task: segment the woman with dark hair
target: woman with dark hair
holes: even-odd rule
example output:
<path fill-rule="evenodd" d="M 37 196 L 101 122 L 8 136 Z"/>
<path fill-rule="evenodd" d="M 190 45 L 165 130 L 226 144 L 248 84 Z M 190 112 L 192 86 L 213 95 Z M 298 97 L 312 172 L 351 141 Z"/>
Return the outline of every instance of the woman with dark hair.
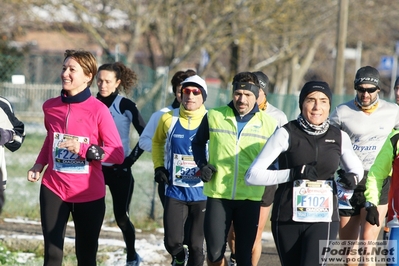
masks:
<path fill-rule="evenodd" d="M 43 146 L 33 167 L 27 172 L 27 180 L 34 183 L 40 179 L 40 174 L 47 164 L 47 168 L 43 174 L 40 192 L 40 208 L 42 228 L 44 239 L 44 265 L 62 265 L 64 239 L 67 222 L 71 213 L 75 227 L 75 248 L 78 265 L 92 266 L 96 265 L 96 257 L 98 246 L 98 240 L 105 212 L 105 185 L 101 162 L 116 164 L 123 163 L 123 147 L 117 129 L 108 109 L 91 95 L 90 86 L 97 72 L 97 66 L 95 58 L 90 52 L 84 51 L 66 50 L 61 73 L 62 87 L 61 96 L 47 100 L 43 105 L 44 122 L 47 133 Z"/>
<path fill-rule="evenodd" d="M 120 62 L 110 64 L 105 64 L 99 67 L 97 75 L 97 83 L 99 91 L 96 97 L 106 105 L 111 113 L 119 132 L 123 145 L 125 158 L 123 164 L 103 164 L 103 170 L 106 184 L 108 186 L 112 196 L 114 214 L 117 224 L 122 232 L 126 247 L 127 253 L 126 266 L 138 266 L 140 263 L 140 258 L 135 249 L 135 228 L 129 217 L 129 209 L 134 187 L 134 179 L 132 174 L 131 167 L 143 152 L 137 143 L 132 151 L 130 148 L 130 125 L 132 124 L 140 136 L 145 126 L 145 123 L 135 103 L 129 99 L 118 94 L 123 91 L 127 96 L 136 83 L 137 79 L 136 73 Z"/>
<path fill-rule="evenodd" d="M 280 128 L 272 135 L 248 170 L 245 178 L 248 185 L 268 185 L 279 184 L 275 194 L 271 220 L 272 224 L 272 232 L 282 266 L 325 265 L 320 263 L 319 250 L 320 241 L 335 240 L 339 227 L 339 219 L 337 199 L 337 189 L 334 179 L 334 175 L 340 165 L 346 172 L 340 172 L 340 183 L 348 189 L 353 189 L 363 177 L 363 168 L 361 162 L 354 152 L 348 135 L 336 127 L 330 125 L 328 116 L 330 111 L 332 94 L 327 83 L 320 81 L 310 81 L 305 84 L 300 92 L 299 105 L 301 112 L 297 119 L 289 122 Z M 279 164 L 279 170 L 269 170 L 268 167 L 278 158 Z"/>

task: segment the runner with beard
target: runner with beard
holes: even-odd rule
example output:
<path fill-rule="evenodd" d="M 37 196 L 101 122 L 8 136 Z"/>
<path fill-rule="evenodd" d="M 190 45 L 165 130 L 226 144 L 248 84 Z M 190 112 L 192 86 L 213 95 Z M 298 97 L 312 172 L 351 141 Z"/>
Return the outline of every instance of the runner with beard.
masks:
<path fill-rule="evenodd" d="M 371 166 L 374 162 L 386 139 L 393 129 L 399 127 L 399 109 L 398 105 L 383 100 L 378 97 L 381 90 L 379 80 L 380 79 L 378 70 L 370 66 L 366 66 L 359 69 L 356 74 L 354 82 L 354 88 L 356 91 L 355 99 L 340 105 L 334 110 L 330 116 L 331 124 L 336 126 L 346 132 L 350 136 L 353 148 L 355 152 L 362 162 L 365 171 L 364 176 L 366 177 Z M 366 211 L 364 207 L 368 208 L 364 195 L 366 180 L 365 177 L 357 186 L 354 191 L 353 195 L 349 202 L 349 209 L 340 209 L 340 223 L 339 238 L 342 240 L 376 240 L 379 234 L 381 226 L 372 225 L 366 221 Z M 387 203 L 390 178 L 385 178 L 379 199 L 379 204 L 377 207 L 379 214 L 379 224 L 383 224 L 387 210 Z"/>

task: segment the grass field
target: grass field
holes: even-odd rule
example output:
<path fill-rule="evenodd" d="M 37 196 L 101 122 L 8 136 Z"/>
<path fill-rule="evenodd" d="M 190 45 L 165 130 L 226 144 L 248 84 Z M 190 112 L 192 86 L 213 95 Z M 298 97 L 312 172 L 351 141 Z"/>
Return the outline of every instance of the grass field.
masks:
<path fill-rule="evenodd" d="M 40 220 L 39 205 L 39 196 L 40 182 L 34 183 L 28 182 L 26 178 L 27 172 L 33 165 L 42 146 L 45 135 L 43 130 L 40 126 L 26 124 L 27 135 L 21 148 L 13 153 L 6 150 L 6 157 L 8 174 L 7 187 L 5 192 L 6 200 L 1 217 L 21 217 L 36 220 Z M 137 228 L 146 229 L 151 229 L 162 224 L 162 208 L 158 196 L 155 192 L 153 177 L 153 166 L 150 153 L 144 152 L 140 158 L 132 168 L 133 173 L 135 180 L 135 187 L 133 197 L 130 208 L 130 215 Z M 104 221 L 107 224 L 114 224 L 112 201 L 110 194 L 107 187 L 106 205 L 107 209 Z M 133 138 L 132 142 L 135 146 L 137 142 L 137 136 Z"/>

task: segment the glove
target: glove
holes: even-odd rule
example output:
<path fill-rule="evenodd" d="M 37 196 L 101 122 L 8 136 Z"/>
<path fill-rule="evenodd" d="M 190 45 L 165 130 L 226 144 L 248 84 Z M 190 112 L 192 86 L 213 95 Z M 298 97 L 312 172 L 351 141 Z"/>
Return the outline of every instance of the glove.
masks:
<path fill-rule="evenodd" d="M 355 174 L 351 173 L 347 173 L 342 169 L 341 169 L 337 171 L 338 176 L 338 180 L 336 181 L 344 185 L 345 188 L 348 189 L 352 190 L 356 188 L 357 184 L 357 177 Z"/>
<path fill-rule="evenodd" d="M 366 208 L 367 213 L 366 217 L 366 221 L 368 221 L 371 225 L 375 225 L 380 226 L 379 219 L 379 213 L 376 206 L 374 204 L 373 206 Z"/>
<path fill-rule="evenodd" d="M 162 167 L 157 167 L 155 170 L 154 180 L 159 184 L 161 184 L 165 183 L 169 185 L 169 181 L 168 176 L 169 178 L 169 172 L 164 168 L 166 167 L 160 166 Z"/>
<path fill-rule="evenodd" d="M 319 178 L 318 177 L 317 171 L 315 167 L 315 163 L 311 163 L 313 164 L 309 164 L 298 166 L 297 166 L 291 169 L 290 173 L 291 177 L 291 180 L 306 179 L 310 180 L 311 181 L 315 181 Z"/>
<path fill-rule="evenodd" d="M 94 144 L 90 146 L 86 153 L 86 157 L 87 161 L 97 160 L 101 160 L 103 159 L 105 154 L 103 149 L 99 146 Z"/>
<path fill-rule="evenodd" d="M 207 164 L 202 166 L 201 166 L 200 170 L 201 172 L 200 179 L 204 182 L 209 182 L 211 180 L 213 173 L 217 172 L 216 168 L 212 165 L 211 164 Z"/>
<path fill-rule="evenodd" d="M 131 168 L 135 161 L 130 157 L 126 157 L 124 160 L 124 162 L 122 164 L 118 165 L 117 170 L 117 175 L 119 176 L 123 175 L 127 173 L 127 169 Z"/>
<path fill-rule="evenodd" d="M 12 130 L 11 130 L 0 128 L 0 145 L 4 145 L 9 142 L 13 140 L 13 138 L 14 134 Z"/>

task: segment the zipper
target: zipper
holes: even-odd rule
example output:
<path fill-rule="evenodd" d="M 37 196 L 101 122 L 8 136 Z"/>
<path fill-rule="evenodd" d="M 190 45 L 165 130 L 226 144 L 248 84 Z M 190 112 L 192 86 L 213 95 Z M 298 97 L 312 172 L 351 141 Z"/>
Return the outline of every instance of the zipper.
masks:
<path fill-rule="evenodd" d="M 238 136 L 237 137 L 235 148 L 235 152 L 236 156 L 234 168 L 234 179 L 232 193 L 232 200 L 236 199 L 235 198 L 236 191 L 237 187 L 237 180 L 239 164 L 238 159 L 239 161 L 239 148 L 240 136 L 244 128 L 241 131 L 241 133 L 238 133 L 238 129 L 237 131 Z M 239 129 L 237 127 L 235 128 Z"/>
<path fill-rule="evenodd" d="M 66 116 L 65 125 L 65 131 L 67 132 L 64 132 L 68 134 L 68 126 L 70 111 L 71 107 L 69 106 L 71 105 L 69 102 Z"/>
<path fill-rule="evenodd" d="M 191 121 L 192 117 L 191 116 L 187 116 L 188 120 L 187 118 L 188 122 L 188 130 L 191 130 Z"/>

